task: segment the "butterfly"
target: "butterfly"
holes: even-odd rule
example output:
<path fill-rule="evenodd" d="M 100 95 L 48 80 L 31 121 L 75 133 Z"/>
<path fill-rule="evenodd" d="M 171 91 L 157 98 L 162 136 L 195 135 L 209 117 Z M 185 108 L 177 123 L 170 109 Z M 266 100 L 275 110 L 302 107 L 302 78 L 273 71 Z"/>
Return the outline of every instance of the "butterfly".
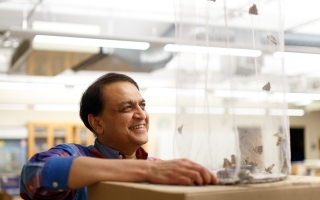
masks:
<path fill-rule="evenodd" d="M 275 164 L 270 165 L 267 169 L 266 167 L 265 170 L 267 173 L 273 173 L 271 172 L 273 167 L 274 167 Z"/>
<path fill-rule="evenodd" d="M 258 10 L 255 4 L 253 4 L 253 6 L 249 8 L 249 14 L 256 15 L 258 15 Z"/>
<path fill-rule="evenodd" d="M 269 82 L 261 88 L 263 89 L 261 90 L 270 91 L 271 87 L 270 83 Z"/>
<path fill-rule="evenodd" d="M 267 35 L 267 38 L 273 43 L 277 45 L 277 42 L 275 38 L 271 35 Z"/>
<path fill-rule="evenodd" d="M 257 146 L 253 148 L 253 151 L 259 154 L 262 154 L 263 150 L 263 146 L 261 145 L 262 146 Z"/>
<path fill-rule="evenodd" d="M 231 156 L 231 161 L 230 161 L 226 158 L 224 158 L 223 168 L 228 169 L 230 168 L 235 169 L 236 167 L 236 157 L 233 153 Z"/>
<path fill-rule="evenodd" d="M 178 131 L 181 135 L 182 134 L 183 124 L 179 127 L 178 126 Z"/>
<path fill-rule="evenodd" d="M 228 169 L 231 168 L 231 162 L 226 158 L 224 158 L 223 167 L 224 169 Z"/>
<path fill-rule="evenodd" d="M 242 163 L 244 165 L 250 165 L 255 167 L 258 166 L 258 163 L 249 159 L 248 157 L 245 157 Z"/>
<path fill-rule="evenodd" d="M 279 138 L 278 139 L 278 140 L 276 144 L 278 147 L 282 142 L 282 141 L 284 138 L 283 133 L 279 132 L 273 135 Z"/>

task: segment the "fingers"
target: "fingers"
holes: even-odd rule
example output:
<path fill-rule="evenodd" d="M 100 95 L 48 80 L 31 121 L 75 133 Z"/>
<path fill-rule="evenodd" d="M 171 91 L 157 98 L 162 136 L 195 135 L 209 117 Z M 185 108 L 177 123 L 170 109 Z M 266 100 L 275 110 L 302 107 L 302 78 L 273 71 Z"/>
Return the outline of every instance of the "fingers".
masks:
<path fill-rule="evenodd" d="M 175 160 L 156 162 L 152 163 L 152 167 L 149 174 L 150 174 L 149 178 L 150 182 L 157 183 L 167 184 L 184 185 L 201 185 L 214 184 L 218 184 L 218 180 L 209 170 L 202 166 L 194 162 L 187 159 L 177 159 Z"/>
<path fill-rule="evenodd" d="M 218 181 L 217 179 L 209 170 L 202 166 L 196 163 L 189 160 L 184 159 L 183 158 L 184 162 L 189 162 L 191 163 L 191 167 L 190 170 L 194 173 L 190 173 L 190 176 L 188 177 L 192 177 L 197 185 L 207 185 L 211 183 L 216 184 L 218 183 Z"/>

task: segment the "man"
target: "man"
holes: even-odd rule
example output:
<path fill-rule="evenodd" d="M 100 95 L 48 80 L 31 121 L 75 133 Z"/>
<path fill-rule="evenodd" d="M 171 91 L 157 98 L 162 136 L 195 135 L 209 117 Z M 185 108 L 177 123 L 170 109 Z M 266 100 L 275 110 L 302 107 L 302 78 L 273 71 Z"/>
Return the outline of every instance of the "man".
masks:
<path fill-rule="evenodd" d="M 147 153 L 141 146 L 148 141 L 149 116 L 145 109 L 146 103 L 139 92 L 139 88 L 136 82 L 126 75 L 114 73 L 108 73 L 98 79 L 92 84 L 88 88 L 83 95 L 80 104 L 80 116 L 86 127 L 92 131 L 96 137 L 94 146 L 90 146 L 86 147 L 78 144 L 62 144 L 52 148 L 47 151 L 36 154 L 30 160 L 23 168 L 21 175 L 20 191 L 20 196 L 24 199 L 86 199 L 86 187 L 97 182 L 102 181 L 147 182 L 162 184 L 185 185 L 195 185 L 217 184 L 217 179 L 213 174 L 203 167 L 187 159 L 179 159 L 167 161 L 161 161 L 157 159 L 148 157 Z M 154 162 L 149 162 L 153 160 L 158 160 Z"/>

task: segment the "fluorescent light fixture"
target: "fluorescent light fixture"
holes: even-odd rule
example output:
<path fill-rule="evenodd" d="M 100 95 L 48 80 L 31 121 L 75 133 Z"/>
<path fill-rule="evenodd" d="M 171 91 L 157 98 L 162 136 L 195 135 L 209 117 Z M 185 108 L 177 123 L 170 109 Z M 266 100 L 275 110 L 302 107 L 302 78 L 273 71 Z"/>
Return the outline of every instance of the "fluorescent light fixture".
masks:
<path fill-rule="evenodd" d="M 297 101 L 291 103 L 297 106 L 305 106 L 310 104 L 314 101 L 310 100 L 301 100 Z"/>
<path fill-rule="evenodd" d="M 28 105 L 26 104 L 0 104 L 0 110 L 28 110 Z"/>
<path fill-rule="evenodd" d="M 284 99 L 284 95 L 286 95 L 286 100 L 287 102 L 291 102 L 311 100 L 320 100 L 320 94 L 314 93 L 285 93 L 275 92 L 272 98 L 276 100 L 276 99 L 279 100 Z"/>
<path fill-rule="evenodd" d="M 194 96 L 192 95 L 199 96 L 203 96 L 205 95 L 204 90 L 198 89 L 180 89 L 176 90 L 176 88 L 148 88 L 146 89 L 146 93 L 147 95 L 158 96 L 177 96 L 175 95 L 182 96 Z"/>
<path fill-rule="evenodd" d="M 282 93 L 280 92 L 266 93 L 255 91 L 242 91 L 218 90 L 214 90 L 213 94 L 217 97 L 224 97 L 245 98 L 251 98 L 249 99 L 256 98 L 264 99 L 269 96 L 268 100 L 276 102 L 283 102 L 285 97 L 287 102 L 293 102 L 302 101 L 306 103 L 306 106 L 310 101 L 315 100 L 320 100 L 320 94 L 314 93 Z"/>
<path fill-rule="evenodd" d="M 126 49 L 145 50 L 149 48 L 150 44 L 146 42 L 140 42 L 126 41 L 114 40 L 98 39 L 86 38 L 72 37 L 56 36 L 40 35 L 36 35 L 33 42 L 40 43 L 56 44 L 65 45 L 88 46 L 99 47 L 120 48 Z"/>
<path fill-rule="evenodd" d="M 185 112 L 189 114 L 203 114 L 201 115 L 208 114 L 205 112 L 209 111 L 209 114 L 214 115 L 220 115 L 225 114 L 225 109 L 223 108 L 209 107 L 207 111 L 206 109 L 208 108 L 202 107 L 187 107 L 186 109 L 185 107 Z"/>
<path fill-rule="evenodd" d="M 35 104 L 33 108 L 37 111 L 50 111 L 67 112 L 78 112 L 79 110 L 79 105 L 67 105 L 51 104 Z"/>
<path fill-rule="evenodd" d="M 32 23 L 32 29 L 36 31 L 42 31 L 58 33 L 74 33 L 86 35 L 99 35 L 101 34 L 101 30 L 100 26 L 94 25 L 81 24 L 69 23 L 54 22 L 44 21 L 35 21 L 33 22 Z"/>
<path fill-rule="evenodd" d="M 266 114 L 266 110 L 265 109 L 257 108 L 233 108 L 228 110 L 229 114 L 234 115 L 232 114 L 239 115 L 264 115 Z"/>
<path fill-rule="evenodd" d="M 177 107 L 170 106 L 164 107 L 166 106 L 148 106 L 147 105 L 146 110 L 148 113 L 163 114 L 176 114 Z M 183 109 L 186 114 L 206 114 L 205 112 L 205 108 L 203 107 L 187 107 Z M 210 107 L 209 110 L 209 114 L 214 115 L 220 115 L 225 113 L 225 109 L 223 108 L 216 108 Z M 179 111 L 179 106 L 178 109 Z"/>
<path fill-rule="evenodd" d="M 276 58 L 282 58 L 284 56 L 285 59 L 289 59 L 302 60 L 308 60 L 308 61 L 312 60 L 316 60 L 320 61 L 320 54 L 305 53 L 291 52 L 276 52 L 272 55 Z"/>
<path fill-rule="evenodd" d="M 287 115 L 290 116 L 303 116 L 305 112 L 303 111 L 305 110 L 299 109 L 287 109 Z M 286 111 L 283 109 L 270 109 L 269 111 L 270 115 L 276 115 L 281 116 L 285 114 L 284 112 Z"/>
<path fill-rule="evenodd" d="M 73 87 L 73 91 L 78 92 L 84 93 L 83 92 L 90 86 L 88 85 L 84 85 L 86 84 L 82 85 L 76 85 Z"/>
<path fill-rule="evenodd" d="M 252 57 L 258 57 L 262 55 L 262 53 L 260 50 L 242 49 L 227 48 L 215 47 L 195 46 L 182 45 L 170 44 L 166 44 L 164 48 L 165 51 L 174 52 L 184 52 L 197 53 L 201 53 L 206 54 L 206 53 L 218 55 L 229 55 L 233 56 Z"/>
<path fill-rule="evenodd" d="M 3 139 L 26 139 L 28 136 L 28 131 L 27 127 L 20 127 L 14 126 L 16 127 L 0 127 L 0 138 Z"/>
<path fill-rule="evenodd" d="M 235 91 L 225 90 L 216 90 L 213 92 L 215 96 L 220 97 L 227 97 L 244 98 L 264 98 L 268 95 L 267 94 L 260 92 L 259 94 L 258 91 L 239 91 L 233 90 Z"/>
<path fill-rule="evenodd" d="M 26 83 L 8 82 L 0 82 L 0 89 L 18 90 L 44 90 L 48 91 L 57 90 L 63 90 L 65 89 L 65 85 L 61 84 L 46 84 L 30 83 Z"/>
<path fill-rule="evenodd" d="M 172 107 L 156 106 L 148 106 L 147 105 L 146 110 L 148 113 L 161 114 L 175 114 L 176 112 L 176 107 Z"/>

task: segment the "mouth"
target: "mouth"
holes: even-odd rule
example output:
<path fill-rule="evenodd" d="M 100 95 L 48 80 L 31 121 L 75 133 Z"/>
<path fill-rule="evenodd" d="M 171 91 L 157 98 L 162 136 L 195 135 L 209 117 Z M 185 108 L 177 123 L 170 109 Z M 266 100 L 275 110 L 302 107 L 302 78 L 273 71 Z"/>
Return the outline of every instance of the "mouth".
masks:
<path fill-rule="evenodd" d="M 145 128 L 145 124 L 140 124 L 140 125 L 129 127 L 130 130 L 140 129 L 141 128 Z"/>

